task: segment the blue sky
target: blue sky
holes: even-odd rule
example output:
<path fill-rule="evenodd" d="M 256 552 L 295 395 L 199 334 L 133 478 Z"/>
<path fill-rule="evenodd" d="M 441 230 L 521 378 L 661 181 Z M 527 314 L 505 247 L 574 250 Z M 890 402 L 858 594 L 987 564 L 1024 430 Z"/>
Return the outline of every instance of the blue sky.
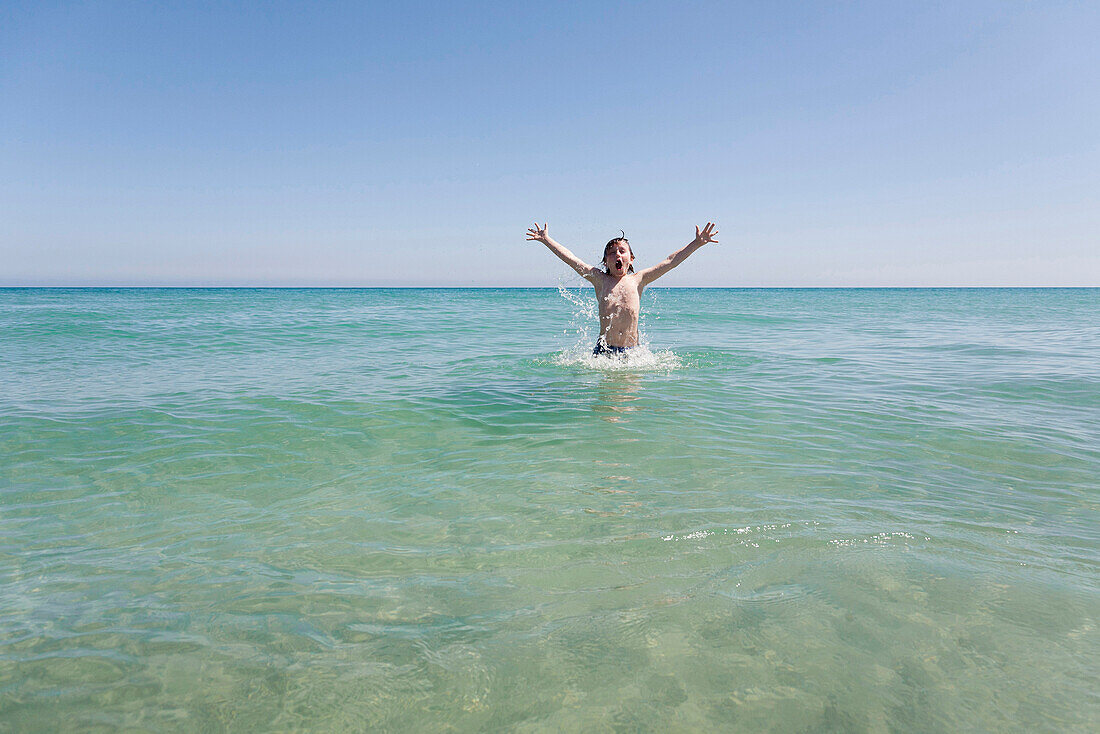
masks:
<path fill-rule="evenodd" d="M 690 241 L 696 224 L 718 221 L 721 243 L 697 252 L 661 285 L 787 286 L 1100 285 L 1100 6 L 1090 2 L 998 2 L 336 3 L 0 3 L 0 285 L 549 285 L 573 280 L 569 270 L 523 232 L 535 220 L 550 222 L 550 234 L 590 262 L 621 228 L 645 266 Z"/>

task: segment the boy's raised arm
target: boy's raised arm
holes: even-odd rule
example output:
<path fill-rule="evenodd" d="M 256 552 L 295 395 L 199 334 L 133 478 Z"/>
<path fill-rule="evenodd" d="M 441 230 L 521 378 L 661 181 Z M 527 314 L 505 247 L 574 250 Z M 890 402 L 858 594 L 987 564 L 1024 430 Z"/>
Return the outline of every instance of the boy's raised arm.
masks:
<path fill-rule="evenodd" d="M 533 227 L 528 229 L 526 240 L 531 241 L 539 241 L 546 245 L 552 252 L 579 274 L 588 280 L 596 273 L 600 271 L 581 260 L 565 247 L 551 238 L 546 231 L 548 225 L 544 223 L 541 228 L 536 221 Z"/>
<path fill-rule="evenodd" d="M 708 222 L 702 230 L 697 226 L 695 239 L 690 243 L 676 252 L 670 255 L 664 260 L 656 265 L 641 271 L 640 278 L 643 286 L 660 277 L 681 263 L 691 254 L 705 244 L 710 243 L 717 243 L 717 230 L 715 224 Z"/>

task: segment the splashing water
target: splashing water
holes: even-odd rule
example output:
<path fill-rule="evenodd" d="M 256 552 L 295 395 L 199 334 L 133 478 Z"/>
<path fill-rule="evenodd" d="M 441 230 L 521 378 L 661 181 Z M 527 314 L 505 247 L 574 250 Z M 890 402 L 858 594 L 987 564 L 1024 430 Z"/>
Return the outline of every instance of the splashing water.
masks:
<path fill-rule="evenodd" d="M 553 356 L 549 361 L 555 365 L 569 367 L 579 367 L 606 372 L 670 371 L 681 368 L 685 365 L 679 356 L 668 350 L 652 351 L 647 344 L 642 343 L 625 354 L 593 355 L 591 346 L 586 343 L 579 343 Z"/>
<path fill-rule="evenodd" d="M 606 372 L 637 371 L 667 371 L 681 368 L 683 363 L 679 356 L 668 350 L 653 350 L 645 331 L 645 314 L 639 316 L 639 345 L 623 354 L 593 355 L 592 349 L 598 337 L 599 312 L 598 305 L 591 288 L 569 287 L 560 281 L 557 286 L 559 295 L 573 306 L 568 328 L 563 331 L 567 334 L 573 334 L 575 342 L 551 359 L 551 363 L 559 366 L 580 367 Z"/>
<path fill-rule="evenodd" d="M 572 333 L 577 340 L 576 347 L 586 343 L 593 343 L 598 335 L 598 330 L 592 328 L 599 323 L 599 316 L 598 305 L 591 288 L 579 286 L 570 288 L 563 282 L 559 282 L 557 287 L 559 295 L 573 306 L 568 328 L 564 330 L 566 334 Z"/>

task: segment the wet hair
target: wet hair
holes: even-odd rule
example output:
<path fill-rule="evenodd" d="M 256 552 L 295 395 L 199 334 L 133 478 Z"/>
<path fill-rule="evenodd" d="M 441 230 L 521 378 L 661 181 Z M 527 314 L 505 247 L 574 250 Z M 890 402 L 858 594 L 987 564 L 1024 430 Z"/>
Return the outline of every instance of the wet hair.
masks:
<path fill-rule="evenodd" d="M 616 246 L 621 242 L 626 244 L 632 258 L 634 257 L 632 249 L 628 240 L 625 236 L 625 232 L 620 230 L 622 236 L 618 238 L 614 238 L 608 242 L 605 246 L 601 261 L 605 267 L 605 272 L 609 272 L 606 262 L 607 256 L 610 250 Z M 628 272 L 633 273 L 634 269 L 632 263 L 628 267 Z"/>

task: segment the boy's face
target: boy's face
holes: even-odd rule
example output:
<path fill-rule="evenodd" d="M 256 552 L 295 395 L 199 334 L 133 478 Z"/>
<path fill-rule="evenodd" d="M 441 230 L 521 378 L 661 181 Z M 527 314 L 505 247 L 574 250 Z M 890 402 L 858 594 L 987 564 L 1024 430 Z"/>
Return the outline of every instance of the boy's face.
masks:
<path fill-rule="evenodd" d="M 609 273 L 614 276 L 619 277 L 624 275 L 628 272 L 634 258 L 627 243 L 623 242 L 618 242 L 611 248 L 607 250 L 604 260 L 604 263 Z"/>

